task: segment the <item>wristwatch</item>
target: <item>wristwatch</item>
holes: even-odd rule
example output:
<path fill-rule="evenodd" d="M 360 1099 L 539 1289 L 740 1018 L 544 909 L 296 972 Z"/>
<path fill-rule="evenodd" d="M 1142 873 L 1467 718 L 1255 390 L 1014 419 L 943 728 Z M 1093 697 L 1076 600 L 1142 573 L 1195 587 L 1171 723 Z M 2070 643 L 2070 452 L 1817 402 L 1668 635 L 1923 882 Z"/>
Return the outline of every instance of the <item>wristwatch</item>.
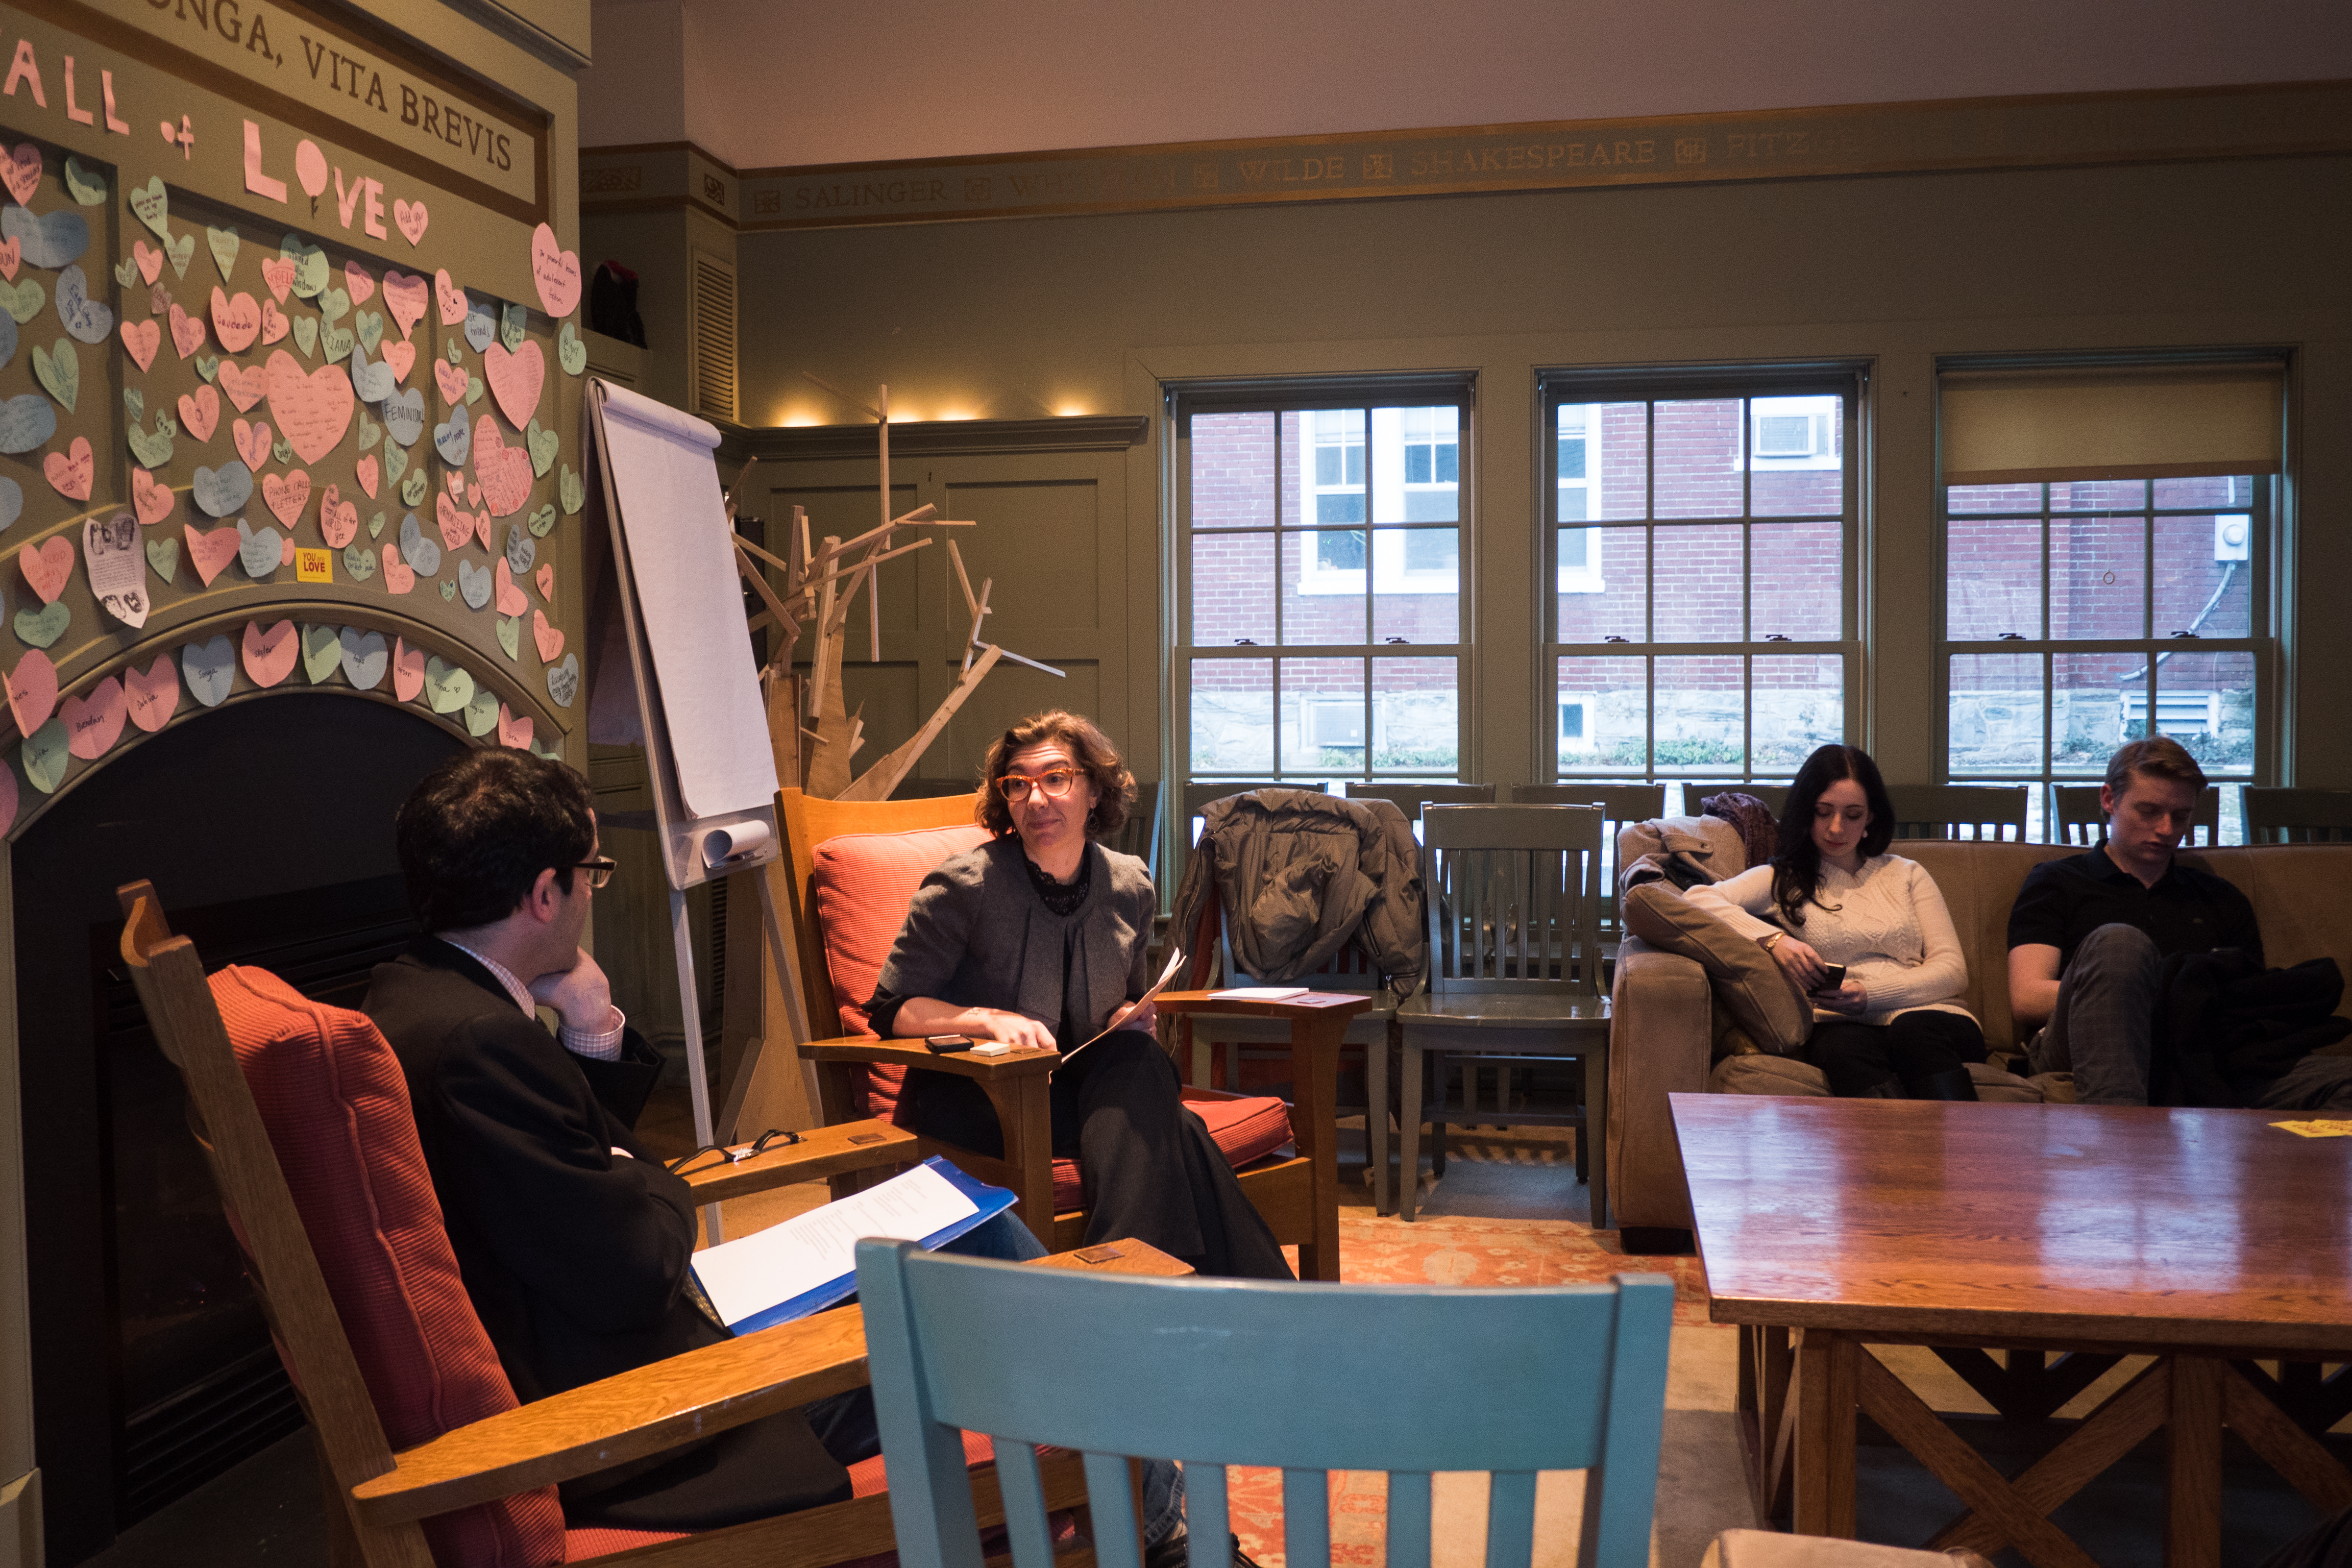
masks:
<path fill-rule="evenodd" d="M 1787 935 L 1786 931 L 1775 930 L 1759 940 L 1759 947 L 1768 952 L 1771 951 L 1776 944 Z"/>

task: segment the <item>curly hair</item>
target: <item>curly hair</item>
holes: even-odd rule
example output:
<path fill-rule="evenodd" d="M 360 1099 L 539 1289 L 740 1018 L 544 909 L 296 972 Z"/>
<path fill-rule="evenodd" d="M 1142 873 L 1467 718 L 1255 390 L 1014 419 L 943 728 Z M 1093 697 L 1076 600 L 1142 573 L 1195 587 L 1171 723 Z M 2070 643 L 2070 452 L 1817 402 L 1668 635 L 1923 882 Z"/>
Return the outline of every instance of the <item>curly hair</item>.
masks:
<path fill-rule="evenodd" d="M 1000 837 L 1015 831 L 1011 811 L 998 783 L 1013 755 L 1041 743 L 1058 742 L 1067 749 L 1094 786 L 1097 797 L 1085 824 L 1088 837 L 1100 839 L 1115 833 L 1124 825 L 1136 794 L 1135 780 L 1108 737 L 1089 719 L 1059 709 L 1032 714 L 1007 729 L 990 744 L 982 764 L 976 822 Z"/>
<path fill-rule="evenodd" d="M 552 868 L 564 892 L 572 890 L 574 866 L 590 856 L 596 841 L 592 798 L 586 781 L 562 763 L 504 748 L 473 748 L 459 752 L 434 769 L 414 790 L 395 816 L 395 846 L 412 910 L 427 932 L 464 930 L 497 922 L 515 911 L 542 871 Z"/>
<path fill-rule="evenodd" d="M 1879 770 L 1872 758 L 1860 748 L 1833 744 L 1817 748 L 1801 767 L 1791 785 L 1778 826 L 1771 894 L 1786 926 L 1792 930 L 1803 924 L 1802 904 L 1817 900 L 1822 874 L 1820 850 L 1812 837 L 1816 805 L 1826 790 L 1840 780 L 1851 779 L 1861 787 L 1867 802 L 1868 822 L 1859 847 L 1864 861 L 1884 854 L 1892 837 L 1895 814 Z"/>

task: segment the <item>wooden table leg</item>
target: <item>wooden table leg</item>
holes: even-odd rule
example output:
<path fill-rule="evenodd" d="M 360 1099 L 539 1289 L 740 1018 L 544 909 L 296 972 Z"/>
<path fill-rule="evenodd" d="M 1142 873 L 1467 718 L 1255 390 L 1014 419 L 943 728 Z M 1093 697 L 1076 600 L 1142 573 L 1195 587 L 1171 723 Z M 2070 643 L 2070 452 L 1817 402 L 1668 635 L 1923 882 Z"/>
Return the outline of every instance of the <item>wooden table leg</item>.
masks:
<path fill-rule="evenodd" d="M 1418 1194 L 1419 1139 L 1423 1111 L 1422 1098 L 1423 1052 L 1407 1032 L 1401 1048 L 1400 1089 L 1402 1107 L 1399 1128 L 1399 1159 L 1397 1173 L 1397 1213 L 1406 1223 L 1414 1219 Z"/>
<path fill-rule="evenodd" d="M 1367 1150 L 1376 1215 L 1384 1216 L 1392 1212 L 1390 1187 L 1390 1150 L 1388 1099 L 1390 1040 L 1384 1038 L 1366 1044 L 1367 1109 L 1366 1113 Z"/>
<path fill-rule="evenodd" d="M 1831 1331 L 1806 1329 L 1798 1344 L 1795 1383 L 1798 1408 L 1794 1480 L 1793 1532 L 1853 1540 L 1855 1533 L 1855 1427 L 1859 1342 Z"/>
<path fill-rule="evenodd" d="M 2170 1405 L 2168 1420 L 2169 1448 L 2166 1556 L 2167 1568 L 2218 1568 L 2221 1561 L 2220 1507 L 2221 1479 L 2222 1363 L 2213 1358 L 2184 1355 L 2171 1358 Z"/>

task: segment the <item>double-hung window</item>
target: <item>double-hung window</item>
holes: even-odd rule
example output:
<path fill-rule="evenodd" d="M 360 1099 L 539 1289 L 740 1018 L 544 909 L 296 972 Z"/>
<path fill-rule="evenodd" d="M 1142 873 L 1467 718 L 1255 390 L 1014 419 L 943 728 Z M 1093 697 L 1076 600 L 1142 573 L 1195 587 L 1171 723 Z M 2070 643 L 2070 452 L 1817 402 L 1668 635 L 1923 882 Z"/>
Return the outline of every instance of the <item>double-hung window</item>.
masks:
<path fill-rule="evenodd" d="M 1169 400 L 1177 456 L 1175 643 L 1171 672 L 1178 750 L 1188 780 L 1451 779 L 1458 775 L 1462 746 L 1462 588 L 1471 411 L 1468 384 L 1457 377 L 1353 383 L 1178 388 Z"/>
<path fill-rule="evenodd" d="M 1787 778 L 1811 750 L 1850 733 L 1855 679 L 1855 428 L 1859 367 L 1761 369 L 1649 376 L 1558 372 L 1544 377 L 1546 581 L 1552 599 L 1545 652 L 1557 776 L 1603 779 Z"/>

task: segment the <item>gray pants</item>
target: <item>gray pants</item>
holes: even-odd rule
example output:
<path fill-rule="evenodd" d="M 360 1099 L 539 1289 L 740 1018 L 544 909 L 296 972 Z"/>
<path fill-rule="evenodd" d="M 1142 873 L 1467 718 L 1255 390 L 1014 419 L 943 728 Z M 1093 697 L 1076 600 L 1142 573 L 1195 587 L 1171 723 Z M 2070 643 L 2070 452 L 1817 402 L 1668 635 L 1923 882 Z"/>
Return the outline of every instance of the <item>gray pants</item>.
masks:
<path fill-rule="evenodd" d="M 2093 931 L 2076 950 L 2062 978 L 2060 998 L 2051 1021 L 2027 1046 L 2033 1072 L 2072 1072 L 2081 1104 L 2147 1106 L 2153 1026 L 2162 990 L 2164 960 L 2150 938 L 2135 927 L 2110 923 Z M 2262 1108 L 2289 1110 L 2352 1110 L 2352 1057 L 2307 1056 L 2262 1090 L 2252 1102 Z"/>

